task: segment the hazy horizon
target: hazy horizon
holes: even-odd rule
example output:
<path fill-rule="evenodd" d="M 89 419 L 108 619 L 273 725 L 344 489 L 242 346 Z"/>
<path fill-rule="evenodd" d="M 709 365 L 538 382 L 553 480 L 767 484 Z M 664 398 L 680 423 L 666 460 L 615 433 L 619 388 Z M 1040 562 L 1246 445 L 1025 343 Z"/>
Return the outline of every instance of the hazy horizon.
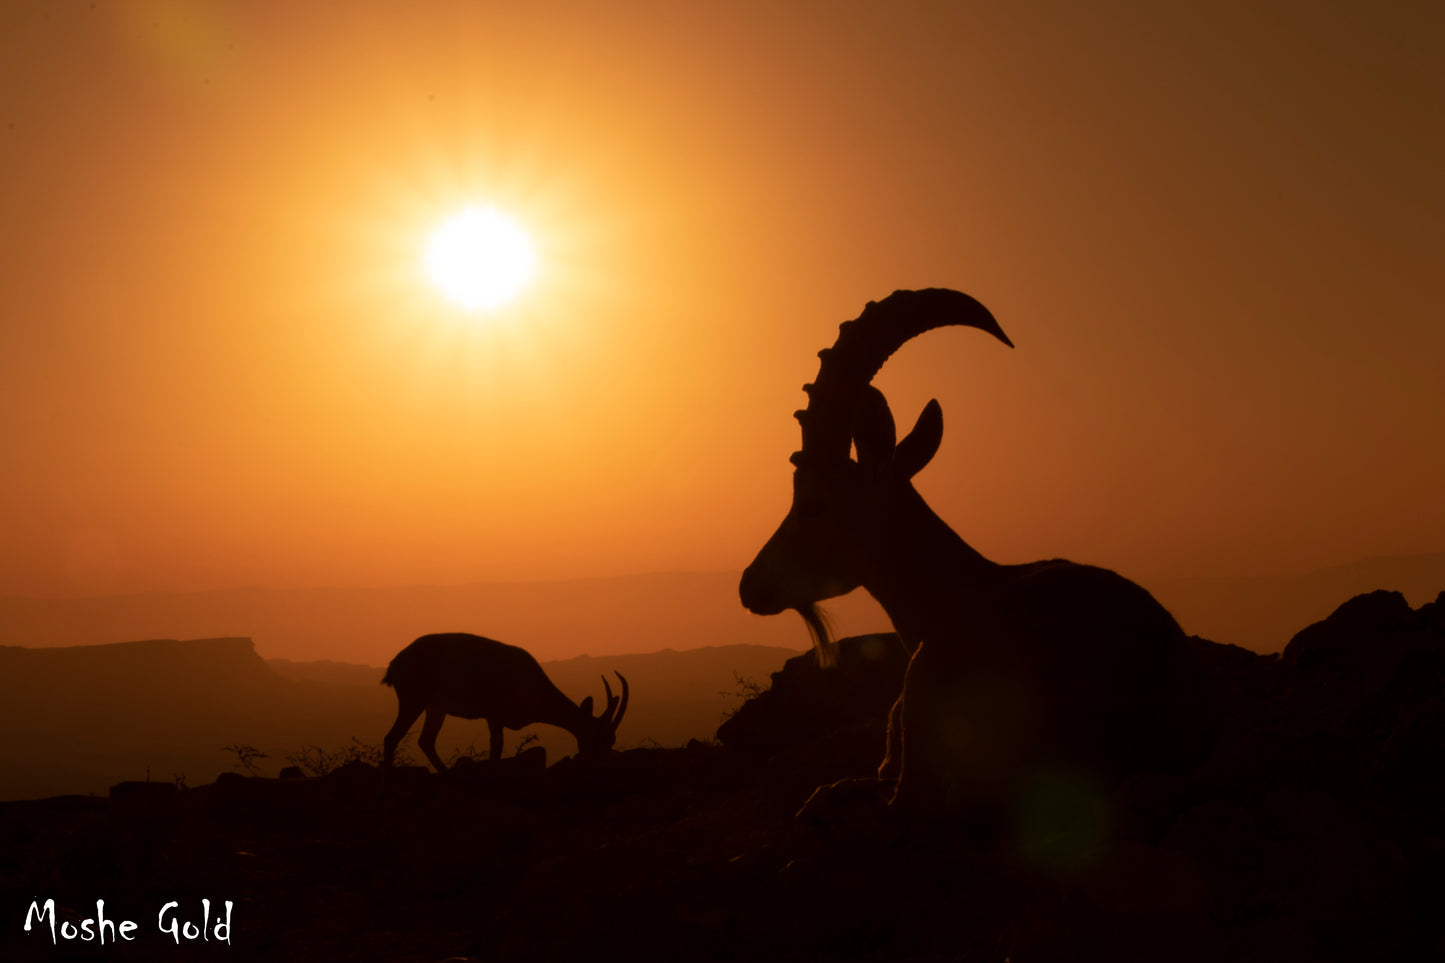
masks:
<path fill-rule="evenodd" d="M 47 600 L 113 598 L 147 595 L 188 595 L 256 591 L 326 591 L 427 589 L 431 588 L 454 589 L 483 586 L 529 585 L 603 582 L 620 579 L 644 579 L 656 577 L 741 577 L 741 569 L 680 569 L 620 572 L 611 574 L 577 574 L 554 577 L 528 578 L 465 579 L 461 581 L 342 583 L 270 584 L 260 582 L 181 588 L 163 588 L 91 593 L 76 591 L 49 594 L 37 593 L 0 593 L 0 599 L 24 599 Z M 1423 551 L 1410 553 L 1352 556 L 1305 566 L 1220 570 L 1170 570 L 1147 572 L 1128 571 L 1123 573 L 1136 580 L 1211 580 L 1287 578 L 1303 576 L 1375 561 L 1433 559 L 1445 555 L 1445 551 Z M 1105 560 L 1074 558 L 1076 562 L 1112 567 Z M 1012 564 L 1025 559 L 1000 558 L 991 560 L 1004 564 Z"/>
<path fill-rule="evenodd" d="M 53 599 L 0 597 L 0 644 L 47 647 L 168 638 L 249 637 L 264 657 L 305 661 L 323 659 L 382 667 L 415 636 L 436 631 L 467 631 L 524 646 L 542 659 L 641 653 L 749 643 L 803 650 L 810 645 L 804 625 L 796 616 L 766 617 L 749 614 L 737 602 L 735 572 L 657 573 L 639 576 L 528 582 L 467 583 L 463 585 L 265 589 L 256 587 L 188 593 L 164 593 Z M 1279 651 L 1298 630 L 1325 617 L 1354 595 L 1379 589 L 1401 591 L 1415 607 L 1433 600 L 1445 586 L 1445 552 L 1419 556 L 1367 559 L 1297 574 L 1254 578 L 1138 579 L 1171 611 L 1187 632 L 1266 653 Z M 887 614 L 861 589 L 823 606 L 839 636 L 891 630 Z"/>

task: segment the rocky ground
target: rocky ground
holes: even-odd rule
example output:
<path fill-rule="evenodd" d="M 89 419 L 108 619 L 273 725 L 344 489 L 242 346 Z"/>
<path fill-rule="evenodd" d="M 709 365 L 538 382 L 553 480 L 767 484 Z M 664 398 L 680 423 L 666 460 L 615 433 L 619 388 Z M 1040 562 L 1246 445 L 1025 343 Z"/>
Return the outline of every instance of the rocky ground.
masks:
<path fill-rule="evenodd" d="M 624 751 L 592 765 L 566 759 L 547 769 L 533 756 L 457 768 L 442 776 L 408 768 L 386 775 L 359 761 L 320 777 L 278 780 L 232 776 L 202 787 L 126 783 L 109 795 L 0 804 L 0 960 L 520 960 L 619 958 L 642 960 L 1293 960 L 1438 959 L 1445 956 L 1445 772 L 1445 596 L 1413 612 L 1399 594 L 1360 596 L 1295 637 L 1281 659 L 1196 640 L 1203 663 L 1229 697 L 1224 735 L 1210 762 L 1187 778 L 1141 776 L 1102 796 L 1066 773 L 1043 779 L 1003 844 L 981 848 L 960 833 L 894 825 L 881 805 L 884 793 L 867 781 L 846 784 L 804 818 L 794 816 L 819 784 L 870 776 L 881 754 L 883 726 L 905 655 L 888 636 L 849 641 L 839 672 L 823 673 L 802 656 L 720 731 L 721 743 Z M 62 935 L 95 916 L 101 898 L 107 919 L 135 921 L 134 941 L 103 946 Z M 162 905 L 179 903 L 164 919 L 201 923 L 203 898 L 212 902 L 206 938 L 176 940 L 157 926 Z M 46 921 L 25 933 L 26 912 L 54 899 L 58 946 Z M 233 901 L 229 934 L 214 929 L 225 900 Z"/>

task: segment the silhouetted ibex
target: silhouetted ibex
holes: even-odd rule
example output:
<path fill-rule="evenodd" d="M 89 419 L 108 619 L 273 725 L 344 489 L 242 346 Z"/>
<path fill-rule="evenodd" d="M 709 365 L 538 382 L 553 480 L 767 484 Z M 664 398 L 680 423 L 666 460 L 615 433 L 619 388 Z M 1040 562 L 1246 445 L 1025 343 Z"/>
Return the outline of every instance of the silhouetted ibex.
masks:
<path fill-rule="evenodd" d="M 487 720 L 490 740 L 489 759 L 501 759 L 504 728 L 517 729 L 540 722 L 568 730 L 577 740 L 579 755 L 592 755 L 612 748 L 629 699 L 628 681 L 617 672 L 622 687 L 620 697 L 614 697 L 604 675 L 603 682 L 607 704 L 601 716 L 594 718 L 591 695 L 576 705 L 552 683 L 534 657 L 524 649 L 471 634 L 449 633 L 422 636 L 400 652 L 391 662 L 381 682 L 395 688 L 399 704 L 397 719 L 384 739 L 384 767 L 391 767 L 397 745 L 422 713 L 427 716 L 417 744 L 439 772 L 446 769 L 434 746 L 445 716 Z"/>
<path fill-rule="evenodd" d="M 820 659 L 828 662 L 831 642 L 815 603 L 863 586 L 879 601 L 913 654 L 890 720 L 888 746 L 879 777 L 898 780 L 893 805 L 934 811 L 971 801 L 1007 804 L 1034 775 L 1066 769 L 1109 782 L 1135 769 L 1173 764 L 1198 750 L 1190 741 L 1201 692 L 1187 638 L 1173 618 L 1145 589 L 1110 571 L 1059 559 L 1016 565 L 996 565 L 965 543 L 924 501 L 910 481 L 936 454 L 942 435 L 941 407 L 931 400 L 908 435 L 897 443 L 894 420 L 882 393 L 869 383 L 888 357 L 910 339 L 935 327 L 958 324 L 979 328 L 1013 347 L 993 316 L 978 301 L 957 291 L 898 291 L 842 325 L 834 347 L 820 351 L 821 366 L 800 419 L 803 447 L 792 456 L 794 494 L 790 512 L 741 577 L 740 601 L 756 614 L 798 610 L 810 627 Z"/>

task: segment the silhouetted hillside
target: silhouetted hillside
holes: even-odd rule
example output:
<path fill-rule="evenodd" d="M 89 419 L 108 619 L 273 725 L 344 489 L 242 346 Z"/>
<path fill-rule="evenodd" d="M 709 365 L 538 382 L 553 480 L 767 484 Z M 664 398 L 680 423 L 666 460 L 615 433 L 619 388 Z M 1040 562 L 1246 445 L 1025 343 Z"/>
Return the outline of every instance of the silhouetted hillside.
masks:
<path fill-rule="evenodd" d="M 309 780 L 252 779 L 233 774 L 197 789 L 145 783 L 115 786 L 107 798 L 73 797 L 0 804 L 0 899 L 16 920 L 0 932 L 0 959 L 128 959 L 389 960 L 554 961 L 613 955 L 642 960 L 978 960 L 998 963 L 1109 960 L 1161 963 L 1349 963 L 1437 958 L 1445 936 L 1445 849 L 1439 845 L 1445 793 L 1445 594 L 1413 611 L 1398 592 L 1356 596 L 1293 637 L 1283 656 L 1263 656 L 1196 638 L 1206 669 L 1228 699 L 1226 724 L 1209 761 L 1185 777 L 1141 772 L 1108 797 L 1087 800 L 1095 832 L 1081 837 L 1067 792 L 1019 810 L 1003 838 L 984 845 L 950 825 L 897 823 L 879 805 L 887 792 L 829 794 L 840 803 L 795 817 L 818 785 L 865 773 L 875 754 L 883 692 L 865 694 L 864 665 L 897 661 L 870 640 L 846 640 L 850 670 L 825 674 L 803 659 L 790 660 L 772 691 L 738 714 L 742 751 L 718 743 L 623 751 L 589 764 L 573 759 L 551 767 L 462 765 L 441 776 L 414 767 L 384 774 L 359 762 Z M 110 919 L 137 920 L 136 941 L 124 947 L 53 946 L 46 924 L 26 935 L 18 915 L 53 898 L 58 926 L 94 918 L 99 897 Z M 212 901 L 212 927 L 225 899 L 233 903 L 228 945 L 176 944 L 156 927 L 159 907 L 176 900 L 181 918 L 200 923 L 202 898 Z"/>
<path fill-rule="evenodd" d="M 341 663 L 264 662 L 247 638 L 164 640 L 42 649 L 0 648 L 0 799 L 101 791 L 122 779 L 203 782 L 236 765 L 237 756 L 220 747 L 246 744 L 266 754 L 259 771 L 272 775 L 309 745 L 331 753 L 362 743 L 376 746 L 396 716 L 394 691 L 379 684 L 382 669 Z M 711 739 L 725 711 L 741 704 L 736 675 L 762 680 L 796 650 L 751 646 L 726 646 L 594 659 L 586 656 L 543 666 L 555 683 L 573 699 L 603 695 L 599 675 L 618 669 L 628 676 L 633 690 L 633 702 L 619 734 L 620 745 L 680 745 L 691 738 Z M 444 756 L 487 741 L 485 722 L 451 719 L 438 745 Z M 544 725 L 528 728 L 553 761 L 576 750 L 568 733 Z M 510 731 L 504 752 L 512 753 L 524 734 Z"/>
<path fill-rule="evenodd" d="M 901 690 L 910 654 L 896 634 L 884 633 L 838 639 L 835 666 L 824 669 L 811 651 L 792 657 L 772 676 L 768 688 L 751 699 L 718 729 L 718 739 L 730 748 L 769 755 L 792 751 L 826 754 L 837 762 L 840 775 L 869 775 L 876 771 L 885 744 L 889 713 Z"/>

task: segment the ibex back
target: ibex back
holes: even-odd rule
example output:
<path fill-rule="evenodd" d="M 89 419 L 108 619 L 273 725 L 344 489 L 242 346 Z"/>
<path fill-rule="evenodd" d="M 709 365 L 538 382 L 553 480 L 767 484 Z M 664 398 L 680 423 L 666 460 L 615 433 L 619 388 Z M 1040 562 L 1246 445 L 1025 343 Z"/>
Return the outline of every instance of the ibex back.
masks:
<path fill-rule="evenodd" d="M 976 327 L 1013 346 L 988 310 L 958 291 L 898 291 L 842 325 L 834 347 L 820 352 L 821 366 L 800 419 L 803 447 L 792 456 L 794 497 L 787 516 L 741 577 L 740 601 L 756 614 L 800 611 L 812 631 L 820 659 L 827 662 L 831 646 L 816 603 L 863 586 L 878 600 L 913 653 L 890 723 L 888 746 L 879 776 L 896 780 L 895 807 L 937 810 L 976 800 L 1005 804 L 1034 774 L 1054 768 L 1082 769 L 1108 782 L 1134 770 L 1195 757 L 1201 692 L 1187 639 L 1173 618 L 1147 591 L 1111 571 L 1058 559 L 1021 565 L 997 565 L 969 546 L 932 511 L 911 482 L 942 442 L 942 413 L 932 400 L 901 442 L 885 398 L 870 382 L 889 356 L 911 338 L 935 327 L 954 324 Z"/>
<path fill-rule="evenodd" d="M 381 682 L 396 689 L 399 706 L 397 718 L 384 740 L 384 767 L 390 768 L 398 744 L 423 711 L 427 716 L 417 744 L 439 773 L 446 768 L 434 746 L 445 716 L 488 720 L 490 761 L 501 759 L 504 728 L 517 729 L 536 723 L 550 724 L 570 731 L 577 741 L 579 755 L 594 755 L 612 748 L 630 696 L 627 680 L 617 672 L 622 687 L 620 697 L 614 697 L 605 677 L 606 709 L 594 718 L 591 695 L 576 705 L 552 683 L 534 657 L 522 648 L 465 633 L 423 635 L 393 658 Z"/>

